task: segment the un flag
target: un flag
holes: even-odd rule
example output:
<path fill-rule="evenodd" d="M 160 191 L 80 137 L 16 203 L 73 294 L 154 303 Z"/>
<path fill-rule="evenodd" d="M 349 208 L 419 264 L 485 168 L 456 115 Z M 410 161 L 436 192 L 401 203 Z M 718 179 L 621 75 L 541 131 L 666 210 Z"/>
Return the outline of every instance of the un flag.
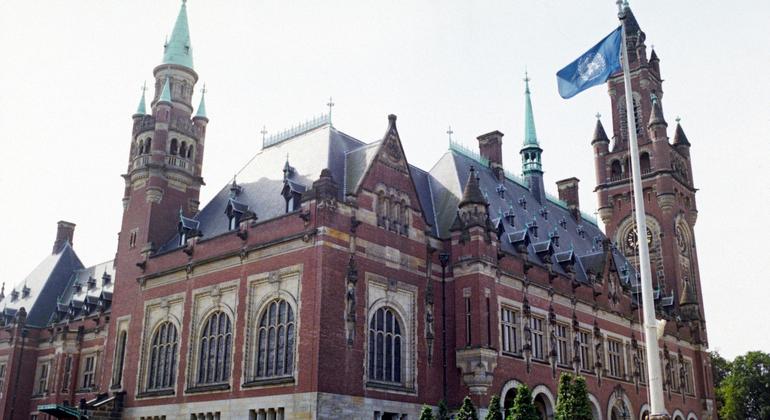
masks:
<path fill-rule="evenodd" d="M 586 89 L 606 82 L 610 75 L 621 69 L 620 55 L 622 39 L 621 27 L 619 27 L 577 59 L 562 69 L 557 73 L 558 89 L 561 97 L 567 99 Z"/>

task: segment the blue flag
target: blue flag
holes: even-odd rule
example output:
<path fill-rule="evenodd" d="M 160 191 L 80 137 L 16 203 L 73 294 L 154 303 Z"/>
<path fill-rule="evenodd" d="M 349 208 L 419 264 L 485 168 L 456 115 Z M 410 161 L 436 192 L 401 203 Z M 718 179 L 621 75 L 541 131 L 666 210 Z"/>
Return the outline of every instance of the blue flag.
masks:
<path fill-rule="evenodd" d="M 610 75 L 621 69 L 620 54 L 622 39 L 621 27 L 619 27 L 577 59 L 562 69 L 557 73 L 558 89 L 561 97 L 567 99 L 586 89 L 606 82 Z"/>

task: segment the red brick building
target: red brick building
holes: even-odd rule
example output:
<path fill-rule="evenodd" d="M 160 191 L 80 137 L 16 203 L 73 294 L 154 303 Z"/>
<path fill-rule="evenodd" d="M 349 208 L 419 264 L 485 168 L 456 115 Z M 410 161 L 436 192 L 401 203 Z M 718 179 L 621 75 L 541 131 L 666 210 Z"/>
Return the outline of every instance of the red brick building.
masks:
<path fill-rule="evenodd" d="M 557 182 L 558 198 L 547 194 L 528 83 L 526 89 L 521 178 L 502 166 L 502 133 L 495 131 L 479 136 L 479 153 L 453 143 L 429 172 L 407 163 L 394 115 L 389 116 L 382 140 L 366 144 L 338 130 L 327 115 L 265 139 L 261 150 L 209 203 L 199 206 L 207 119 L 203 97 L 194 109 L 192 92 L 198 78 L 193 65 L 186 10 L 183 4 L 161 64 L 154 69 L 155 87 L 149 109 L 143 99 L 135 112 L 125 178 L 124 209 L 115 260 L 85 268 L 73 250 L 74 224 L 60 221 L 53 252 L 24 281 L 3 290 L 0 338 L 0 411 L 5 419 L 71 418 L 194 419 L 244 418 L 259 419 L 416 419 L 421 405 L 446 399 L 455 408 L 467 394 L 483 412 L 494 394 L 509 407 L 518 383 L 529 384 L 543 419 L 553 416 L 558 376 L 571 371 L 587 378 L 595 419 L 641 419 L 647 410 L 646 379 L 635 252 L 638 236 L 633 229 L 622 78 L 618 74 L 607 83 L 613 107 L 611 140 L 598 120 L 593 138 L 600 215 L 607 232 L 579 208 L 577 178 Z M 642 32 L 631 13 L 628 34 L 649 231 L 658 317 L 667 321 L 660 341 L 667 407 L 675 420 L 714 418 L 713 391 L 693 229 L 697 214 L 688 141 L 679 123 L 670 142 L 663 112 L 659 61 L 654 51 L 648 57 Z"/>

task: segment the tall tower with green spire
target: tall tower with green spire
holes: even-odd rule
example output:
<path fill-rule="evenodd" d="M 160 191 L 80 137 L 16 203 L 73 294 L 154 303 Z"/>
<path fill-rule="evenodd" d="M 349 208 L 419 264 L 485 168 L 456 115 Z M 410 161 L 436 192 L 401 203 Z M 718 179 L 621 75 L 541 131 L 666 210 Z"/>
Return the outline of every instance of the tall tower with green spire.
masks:
<path fill-rule="evenodd" d="M 537 137 L 531 100 L 529 83 L 530 79 L 525 71 L 525 126 L 524 141 L 520 153 L 522 160 L 522 172 L 524 177 L 527 181 L 530 189 L 534 196 L 542 203 L 544 196 L 543 173 L 541 158 L 543 150 L 540 147 Z"/>

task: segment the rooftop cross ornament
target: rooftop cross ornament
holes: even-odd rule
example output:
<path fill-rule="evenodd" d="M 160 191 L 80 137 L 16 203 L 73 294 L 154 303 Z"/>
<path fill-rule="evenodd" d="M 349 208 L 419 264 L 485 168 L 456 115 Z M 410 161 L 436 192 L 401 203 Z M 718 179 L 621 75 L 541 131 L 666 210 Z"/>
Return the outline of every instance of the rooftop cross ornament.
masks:
<path fill-rule="evenodd" d="M 147 91 L 146 80 L 143 83 L 143 84 L 141 88 L 141 89 L 143 96 L 146 92 Z"/>
<path fill-rule="evenodd" d="M 263 127 L 261 131 L 260 132 L 262 135 L 263 145 L 266 138 L 267 130 L 266 131 L 266 126 L 263 125 Z"/>
<path fill-rule="evenodd" d="M 601 118 L 601 115 L 598 111 L 595 115 L 596 118 L 599 119 Z"/>
<path fill-rule="evenodd" d="M 452 141 L 452 134 L 454 133 L 450 125 L 449 127 L 448 125 L 448 130 L 445 132 L 448 134 L 448 138 L 451 145 Z"/>
<path fill-rule="evenodd" d="M 330 95 L 329 102 L 326 104 L 329 109 L 329 110 L 328 116 L 329 120 L 331 126 L 332 110 L 333 106 L 335 106 L 335 104 L 333 101 L 332 97 Z"/>
<path fill-rule="evenodd" d="M 681 120 L 681 117 L 679 116 L 678 115 L 675 119 L 676 123 L 679 124 Z"/>
<path fill-rule="evenodd" d="M 206 84 L 204 83 L 201 89 L 201 94 L 204 95 L 206 94 L 204 93 L 208 93 L 207 92 Z"/>

